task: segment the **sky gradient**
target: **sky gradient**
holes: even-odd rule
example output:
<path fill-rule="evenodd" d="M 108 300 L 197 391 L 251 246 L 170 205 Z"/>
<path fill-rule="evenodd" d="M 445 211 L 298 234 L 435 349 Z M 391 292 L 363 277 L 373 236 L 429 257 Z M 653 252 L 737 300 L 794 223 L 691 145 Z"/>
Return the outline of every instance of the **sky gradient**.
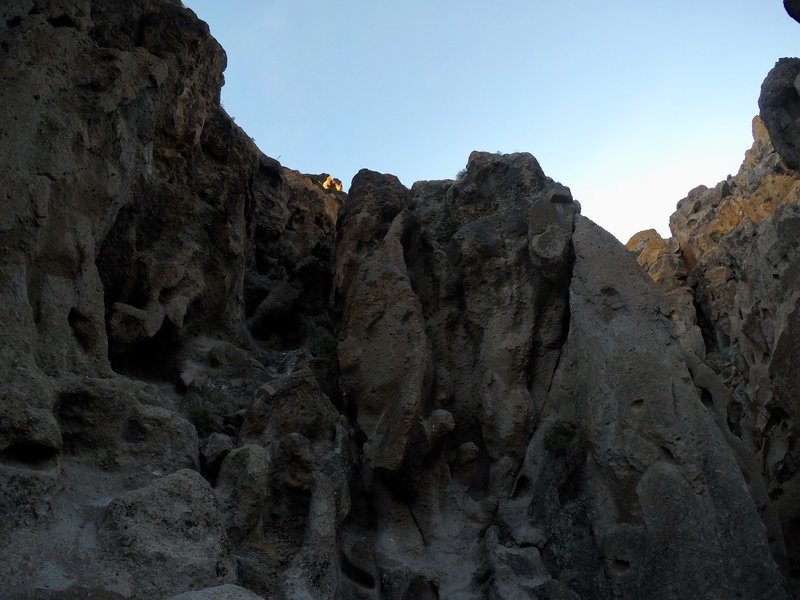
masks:
<path fill-rule="evenodd" d="M 403 3 L 380 0 L 235 0 L 183 0 L 209 27 L 228 53 L 228 65 L 222 99 L 226 109 L 265 152 L 288 167 L 310 173 L 328 172 L 348 184 L 361 167 L 396 174 L 407 187 L 417 180 L 454 178 L 472 150 L 532 152 L 548 175 L 570 187 L 584 214 L 625 242 L 635 232 L 653 227 L 668 236 L 668 219 L 678 201 L 699 184 L 712 186 L 737 170 L 752 141 L 751 120 L 756 113 L 761 82 L 779 57 L 800 55 L 800 28 L 784 12 L 780 0 L 630 0 L 553 2 L 541 0 L 476 1 L 470 0 L 407 0 Z"/>

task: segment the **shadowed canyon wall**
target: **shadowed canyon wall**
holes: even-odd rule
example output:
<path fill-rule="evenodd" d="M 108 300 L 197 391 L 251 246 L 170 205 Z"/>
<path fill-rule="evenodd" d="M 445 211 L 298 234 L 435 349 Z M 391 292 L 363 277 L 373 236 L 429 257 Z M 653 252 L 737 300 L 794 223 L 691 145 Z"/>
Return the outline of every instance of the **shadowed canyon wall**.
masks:
<path fill-rule="evenodd" d="M 545 176 L 533 155 L 473 152 L 461 178 L 403 186 L 394 176 L 362 170 L 346 195 L 327 174 L 303 175 L 262 154 L 219 105 L 226 55 L 192 12 L 169 0 L 9 0 L 0 9 L 0 156 L 3 202 L 0 214 L 0 536 L 0 596 L 9 598 L 338 599 L 531 598 L 791 598 L 800 562 L 795 435 L 798 350 L 798 179 L 792 159 L 790 72 L 769 75 L 762 96 L 763 118 L 755 121 L 756 142 L 738 175 L 714 188 L 693 190 L 672 218 L 673 239 L 644 231 L 625 247 L 581 214 L 568 188 Z"/>

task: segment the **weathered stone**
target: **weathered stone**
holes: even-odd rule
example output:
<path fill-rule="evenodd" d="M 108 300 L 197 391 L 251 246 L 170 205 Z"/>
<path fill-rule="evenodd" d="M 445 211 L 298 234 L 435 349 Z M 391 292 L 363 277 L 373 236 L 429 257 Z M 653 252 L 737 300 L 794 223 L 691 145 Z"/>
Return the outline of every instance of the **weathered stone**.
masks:
<path fill-rule="evenodd" d="M 796 282 L 798 203 L 800 176 L 784 164 L 772 145 L 769 134 L 758 116 L 753 123 L 754 142 L 737 175 L 711 190 L 694 191 L 680 203 L 670 222 L 675 238 L 663 243 L 667 249 L 657 254 L 649 250 L 654 242 L 643 243 L 643 234 L 634 237 L 628 246 L 665 294 L 678 329 L 695 385 L 716 419 L 743 472 L 769 536 L 772 553 L 778 563 L 790 574 L 798 560 L 798 548 L 792 533 L 797 475 L 790 465 L 792 452 L 786 442 L 797 412 L 793 391 L 792 369 L 779 376 L 793 359 L 785 340 L 794 339 L 794 315 L 797 311 Z M 715 190 L 728 189 L 723 199 Z M 702 345 L 696 330 L 702 333 Z"/>
<path fill-rule="evenodd" d="M 674 598 L 664 574 L 678 570 L 680 581 L 703 595 L 740 590 L 763 598 L 786 594 L 751 493 L 724 435 L 706 409 L 694 385 L 664 300 L 611 237 L 575 214 L 574 205 L 549 202 L 552 186 L 529 155 L 501 156 L 475 153 L 459 181 L 415 184 L 410 198 L 391 178 L 362 172 L 351 189 L 351 205 L 343 219 L 337 291 L 344 309 L 339 347 L 344 392 L 357 407 L 360 425 L 396 443 L 390 464 L 369 463 L 365 478 L 374 512 L 380 514 L 374 552 L 377 568 L 402 588 L 404 568 L 438 582 L 440 595 L 477 593 L 482 585 L 464 584 L 473 572 L 504 568 L 498 556 L 527 574 L 541 570 L 534 580 L 504 578 L 492 587 L 502 598 L 555 590 L 563 597 L 659 594 Z M 437 397 L 454 419 L 453 433 L 461 446 L 447 472 L 428 444 L 426 407 Z M 463 524 L 467 514 L 478 523 L 501 519 L 521 540 L 502 534 L 515 548 L 488 556 Z M 448 500 L 465 481 L 496 493 L 474 504 L 451 505 Z M 447 547 L 473 548 L 469 560 L 440 572 Z M 382 367 L 365 365 L 362 351 L 373 343 Z M 367 460 L 383 443 L 368 432 L 363 450 Z M 677 514 L 691 514 L 694 525 L 676 530 Z M 404 365 L 384 391 L 387 367 Z M 746 567 L 734 574 L 722 566 L 731 558 Z M 526 386 L 514 386 L 514 373 L 529 373 Z M 698 333 L 686 312 L 684 337 Z M 547 257 L 544 234 L 560 248 Z M 661 500 L 669 487 L 678 490 L 666 507 Z M 664 241 L 653 257 L 664 258 L 670 247 Z M 480 434 L 470 428 L 470 417 L 478 413 Z M 409 374 L 409 356 L 421 362 Z M 679 538 L 671 555 L 666 539 Z M 442 373 L 445 393 L 434 390 Z M 413 389 L 410 398 L 395 390 Z M 719 188 L 720 201 L 731 191 Z M 482 469 L 469 466 L 482 459 Z"/>
<path fill-rule="evenodd" d="M 188 588 L 233 581 L 235 576 L 228 542 L 218 504 L 210 485 L 195 471 L 182 470 L 158 480 L 146 487 L 123 494 L 112 501 L 105 512 L 104 523 L 106 530 L 103 534 L 106 547 L 128 566 L 129 583 L 139 597 L 149 594 L 184 590 Z"/>
<path fill-rule="evenodd" d="M 694 189 L 672 218 L 673 240 L 648 231 L 629 244 L 663 293 L 659 293 L 615 240 L 584 219 L 568 188 L 547 178 L 532 155 L 474 152 L 458 180 L 419 182 L 407 190 L 395 177 L 362 170 L 346 196 L 331 176 L 304 176 L 261 154 L 218 103 L 225 56 L 203 23 L 177 1 L 13 0 L 0 7 L 0 40 L 5 56 L 0 93 L 0 176 L 6 196 L 0 216 L 0 301 L 5 311 L 0 337 L 0 529 L 0 577 L 10 598 L 110 597 L 269 598 L 579 598 L 788 597 L 779 567 L 791 576 L 797 565 L 796 389 L 798 323 L 798 179 L 790 164 L 797 77 L 779 69 L 765 88 L 765 125 L 754 120 L 755 143 L 740 173 L 715 187 Z M 767 134 L 777 123 L 783 139 L 776 153 Z"/>
<path fill-rule="evenodd" d="M 268 450 L 256 445 L 245 445 L 227 454 L 221 466 L 215 488 L 215 492 L 221 504 L 229 539 L 235 544 L 240 542 L 258 525 L 269 490 L 270 457 Z"/>
<path fill-rule="evenodd" d="M 5 200 L 0 215 L 0 300 L 4 307 L 4 325 L 0 330 L 0 459 L 4 488 L 28 490 L 0 495 L 6 539 L 21 541 L 4 552 L 0 576 L 13 593 L 41 597 L 138 596 L 125 561 L 92 559 L 105 500 L 183 467 L 199 467 L 197 429 L 218 431 L 236 439 L 244 410 L 265 382 L 293 370 L 298 349 L 314 337 L 330 336 L 328 300 L 332 279 L 336 213 L 344 197 L 262 155 L 219 105 L 225 54 L 192 12 L 173 1 L 127 2 L 114 6 L 89 0 L 46 2 L 19 0 L 0 7 L 0 39 L 5 57 L 1 90 L 0 153 Z M 301 292 L 284 321 L 261 326 L 257 334 L 272 341 L 270 350 L 251 342 L 242 283 L 245 272 Z M 308 359 L 328 391 L 335 389 L 335 359 L 329 343 Z M 181 590 L 166 578 L 150 577 L 148 597 L 160 597 L 204 584 L 185 572 Z M 72 540 L 54 543 L 28 578 L 23 571 L 32 563 L 24 544 L 41 547 L 45 539 Z M 179 524 L 162 524 L 141 522 L 141 536 L 161 534 Z M 99 504 L 80 509 L 72 499 L 85 497 Z M 265 300 L 257 290 L 250 299 L 256 306 Z M 205 453 L 211 468 L 218 457 Z"/>
<path fill-rule="evenodd" d="M 555 203 L 569 203 L 573 202 L 571 191 L 568 187 L 557 183 L 549 188 L 546 193 L 549 201 Z"/>
<path fill-rule="evenodd" d="M 800 58 L 781 58 L 763 82 L 759 102 L 760 113 L 775 149 L 788 166 L 795 170 L 800 169 L 800 120 L 797 115 L 800 110 L 800 93 L 794 84 L 800 72 Z"/>
<path fill-rule="evenodd" d="M 208 588 L 201 590 L 186 592 L 171 597 L 166 600 L 264 600 L 263 597 L 237 585 L 225 584 L 225 585 Z"/>
<path fill-rule="evenodd" d="M 542 527 L 571 526 L 575 537 L 589 522 L 596 548 L 593 555 L 585 552 L 569 567 L 584 593 L 591 588 L 603 556 L 626 567 L 604 577 L 608 592 L 625 596 L 674 597 L 671 587 L 678 580 L 701 596 L 741 594 L 752 597 L 787 596 L 779 571 L 769 552 L 768 542 L 754 502 L 723 435 L 700 400 L 669 319 L 667 304 L 608 234 L 584 218 L 578 218 L 573 239 L 576 257 L 571 287 L 569 334 L 553 385 L 552 409 L 563 420 L 578 423 L 572 438 L 551 436 L 551 444 L 565 446 L 566 457 L 577 450 L 571 478 L 582 472 L 582 484 L 576 488 L 563 479 L 553 508 L 545 495 L 535 513 L 543 517 Z M 542 489 L 551 474 L 532 448 L 526 459 L 537 467 L 529 474 L 533 489 Z M 573 551 L 563 544 L 560 556 L 545 546 L 544 558 L 560 563 Z M 731 557 L 747 566 L 733 574 L 726 566 Z M 585 499 L 592 498 L 593 508 L 584 515 L 579 510 Z M 561 515 L 548 523 L 550 509 Z M 696 569 L 698 555 L 703 557 L 703 570 Z M 580 369 L 584 373 L 578 381 L 572 375 Z M 773 582 L 768 592 L 763 582 Z M 738 531 L 733 538 L 724 532 Z M 548 436 L 542 436 L 547 451 Z M 624 287 L 611 282 L 625 281 Z"/>
<path fill-rule="evenodd" d="M 666 297 L 669 303 L 671 317 L 682 346 L 698 357 L 706 358 L 706 347 L 701 328 L 698 323 L 698 319 L 694 302 L 694 291 L 687 282 L 688 275 L 683 256 L 679 251 L 675 239 L 664 240 L 654 229 L 635 234 L 625 246 L 634 254 L 639 265 L 644 268 Z"/>
<path fill-rule="evenodd" d="M 274 380 L 260 389 L 245 416 L 241 431 L 242 440 L 267 446 L 272 442 L 280 439 L 289 434 L 297 433 L 314 442 L 319 453 L 330 450 L 334 441 L 339 414 L 326 396 L 321 390 L 313 373 L 310 369 L 299 368 L 287 377 Z"/>
<path fill-rule="evenodd" d="M 160 476 L 185 467 L 196 468 L 199 464 L 199 444 L 195 428 L 179 414 L 165 407 L 166 402 L 151 388 L 142 384 L 118 379 L 85 379 L 69 381 L 59 393 L 55 413 L 63 440 L 63 453 L 66 458 L 103 468 L 129 469 L 133 472 Z"/>
<path fill-rule="evenodd" d="M 155 336 L 161 328 L 165 314 L 160 311 L 150 312 L 136 308 L 127 304 L 118 302 L 113 305 L 113 311 L 109 323 L 109 335 L 118 349 L 132 350 L 136 344 L 151 338 Z"/>
<path fill-rule="evenodd" d="M 539 587 L 552 580 L 538 549 L 532 546 L 520 547 L 511 544 L 507 546 L 501 543 L 499 530 L 497 526 L 492 526 L 487 530 L 485 538 L 487 561 L 483 567 L 488 573 L 477 572 L 472 578 L 484 576 L 488 579 L 483 583 L 483 587 L 491 587 L 496 597 L 505 598 L 537 597 Z"/>

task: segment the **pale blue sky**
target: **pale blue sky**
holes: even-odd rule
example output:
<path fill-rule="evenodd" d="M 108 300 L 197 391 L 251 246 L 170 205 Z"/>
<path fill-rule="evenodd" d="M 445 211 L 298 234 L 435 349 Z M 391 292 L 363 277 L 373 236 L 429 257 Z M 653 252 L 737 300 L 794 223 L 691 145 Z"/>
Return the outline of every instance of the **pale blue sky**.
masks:
<path fill-rule="evenodd" d="M 712 185 L 737 169 L 752 140 L 751 129 L 761 82 L 778 57 L 800 55 L 800 27 L 786 15 L 780 0 L 583 0 L 564 1 L 382 0 L 183 0 L 204 20 L 229 54 L 222 100 L 226 109 L 267 154 L 304 173 L 329 172 L 346 184 L 361 167 L 395 174 L 409 187 L 415 180 L 452 178 L 465 164 L 470 150 L 534 153 L 547 174 L 571 187 L 587 215 L 624 241 L 638 230 L 654 227 L 668 234 L 668 218 L 678 201 L 696 184 Z"/>

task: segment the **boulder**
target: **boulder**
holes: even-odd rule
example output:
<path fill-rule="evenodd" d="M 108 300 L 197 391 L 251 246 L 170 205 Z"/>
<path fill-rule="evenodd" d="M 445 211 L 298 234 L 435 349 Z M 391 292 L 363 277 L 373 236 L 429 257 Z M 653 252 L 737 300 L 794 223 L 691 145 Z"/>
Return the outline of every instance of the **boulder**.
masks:
<path fill-rule="evenodd" d="M 129 582 L 139 598 L 149 594 L 184 590 L 193 586 L 227 583 L 235 580 L 235 572 L 231 557 L 231 551 L 219 505 L 211 487 L 196 471 L 181 470 L 160 479 L 145 487 L 120 495 L 111 502 L 105 512 L 103 538 L 106 548 L 115 558 L 119 569 L 128 573 Z"/>
<path fill-rule="evenodd" d="M 789 15 L 796 21 L 800 22 L 800 2 L 797 0 L 783 0 L 784 7 Z"/>
<path fill-rule="evenodd" d="M 788 166 L 794 170 L 800 169 L 800 120 L 797 116 L 800 106 L 800 94 L 797 81 L 800 74 L 800 58 L 781 58 L 767 76 L 762 85 L 759 101 L 760 113 L 775 149 Z"/>
<path fill-rule="evenodd" d="M 269 490 L 270 456 L 268 450 L 256 445 L 245 445 L 228 453 L 221 465 L 215 489 L 215 493 L 221 504 L 229 539 L 235 544 L 240 542 L 258 526 Z"/>

